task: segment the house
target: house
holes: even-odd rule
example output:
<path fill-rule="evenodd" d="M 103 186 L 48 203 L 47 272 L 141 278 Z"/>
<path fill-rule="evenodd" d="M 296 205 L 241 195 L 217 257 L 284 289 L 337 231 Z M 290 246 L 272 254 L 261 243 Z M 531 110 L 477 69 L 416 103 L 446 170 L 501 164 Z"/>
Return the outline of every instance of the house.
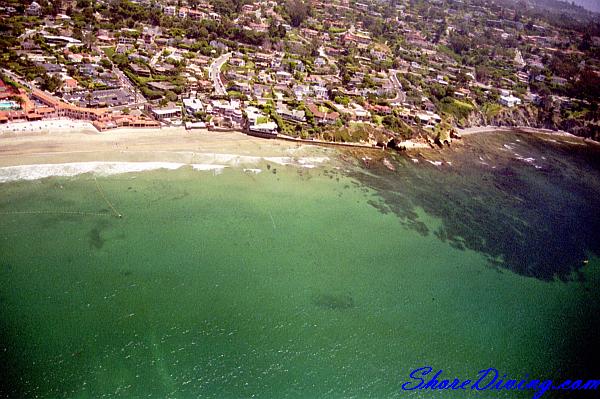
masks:
<path fill-rule="evenodd" d="M 521 99 L 510 94 L 506 95 L 501 95 L 499 98 L 500 105 L 501 104 L 510 108 L 521 104 Z"/>
<path fill-rule="evenodd" d="M 353 33 L 354 32 L 347 31 L 342 38 L 342 39 L 344 43 L 349 43 L 347 42 L 363 45 L 365 46 L 371 43 L 371 39 L 369 35 L 367 33 L 363 32 L 358 33 L 358 31 Z"/>
<path fill-rule="evenodd" d="M 251 133 L 257 133 L 261 135 L 265 135 L 268 137 L 276 137 L 278 130 L 278 126 L 276 122 L 271 121 L 269 122 L 260 123 L 248 126 Z"/>
<path fill-rule="evenodd" d="M 308 104 L 307 107 L 314 116 L 316 120 L 320 123 L 325 124 L 330 124 L 334 123 L 338 120 L 340 116 L 338 112 L 332 111 L 324 106 L 318 106 L 315 104 Z"/>
<path fill-rule="evenodd" d="M 118 42 L 120 44 L 134 44 L 136 43 L 136 39 L 135 38 L 121 35 L 120 37 L 119 35 Z"/>
<path fill-rule="evenodd" d="M 271 54 L 265 53 L 256 53 L 255 52 L 254 57 L 255 62 L 263 62 L 267 63 L 275 59 L 279 59 L 281 62 L 281 58 L 279 57 L 275 57 Z"/>
<path fill-rule="evenodd" d="M 32 40 L 25 40 L 21 45 L 23 49 L 23 50 L 32 51 L 36 51 L 41 50 L 41 47 L 36 43 Z"/>
<path fill-rule="evenodd" d="M 234 81 L 229 87 L 228 90 L 231 90 L 239 92 L 248 95 L 252 93 L 251 88 L 249 83 L 245 82 Z"/>
<path fill-rule="evenodd" d="M 328 99 L 328 91 L 326 87 L 315 85 L 317 86 L 312 86 L 311 91 L 312 89 L 313 94 L 316 99 Z"/>
<path fill-rule="evenodd" d="M 163 13 L 168 16 L 175 16 L 177 13 L 176 7 L 174 6 L 165 6 L 163 9 Z"/>
<path fill-rule="evenodd" d="M 175 85 L 169 82 L 163 81 L 154 81 L 146 83 L 148 86 L 156 90 L 163 91 L 168 91 L 173 90 L 177 87 Z"/>
<path fill-rule="evenodd" d="M 368 121 L 371 117 L 369 112 L 363 108 L 360 104 L 354 103 L 350 104 L 350 106 L 353 111 L 355 119 L 359 121 Z"/>
<path fill-rule="evenodd" d="M 40 66 L 44 68 L 45 69 L 47 73 L 51 74 L 55 73 L 59 73 L 64 72 L 62 66 L 58 64 L 50 63 L 42 63 Z"/>
<path fill-rule="evenodd" d="M 277 69 L 281 67 L 282 63 L 282 58 L 280 57 L 275 56 L 271 59 L 270 63 L 270 67 L 273 69 Z"/>
<path fill-rule="evenodd" d="M 187 17 L 193 20 L 199 20 L 208 19 L 208 15 L 205 13 L 201 11 L 192 9 L 187 9 Z"/>
<path fill-rule="evenodd" d="M 124 54 L 134 49 L 133 45 L 129 44 L 118 44 L 116 47 L 115 52 L 118 54 Z"/>
<path fill-rule="evenodd" d="M 225 44 L 219 41 L 215 40 L 211 40 L 208 44 L 212 47 L 214 47 L 223 51 L 228 51 L 228 46 Z"/>
<path fill-rule="evenodd" d="M 264 23 L 255 23 L 251 22 L 244 28 L 257 32 L 267 32 L 270 26 Z"/>
<path fill-rule="evenodd" d="M 148 67 L 141 65 L 133 63 L 130 63 L 129 66 L 133 73 L 134 73 L 139 76 L 146 77 L 150 77 L 150 70 Z"/>
<path fill-rule="evenodd" d="M 321 68 L 325 66 L 327 63 L 325 59 L 321 57 L 319 57 L 315 59 L 314 64 L 317 68 Z"/>
<path fill-rule="evenodd" d="M 384 61 L 387 57 L 387 53 L 384 51 L 377 50 L 375 49 L 371 49 L 371 56 L 376 60 L 380 61 Z"/>
<path fill-rule="evenodd" d="M 204 111 L 204 105 L 199 99 L 195 98 L 185 98 L 187 99 L 183 99 L 183 105 L 185 110 L 188 115 L 193 115 L 197 113 L 197 112 L 201 112 Z"/>
<path fill-rule="evenodd" d="M 306 122 L 305 111 L 300 110 L 290 109 L 286 104 L 278 103 L 276 110 L 277 114 L 281 116 L 284 119 L 290 120 L 296 122 Z"/>
<path fill-rule="evenodd" d="M 66 93 L 72 92 L 78 88 L 78 84 L 77 80 L 73 79 L 74 78 L 67 76 L 69 75 L 64 75 L 63 78 L 63 83 L 64 83 L 61 90 Z"/>
<path fill-rule="evenodd" d="M 271 90 L 270 86 L 257 84 L 253 84 L 253 95 L 258 98 L 260 98 L 268 94 L 270 94 Z"/>
<path fill-rule="evenodd" d="M 246 114 L 248 121 L 248 127 L 249 131 L 260 134 L 264 134 L 268 136 L 276 136 L 277 134 L 278 127 L 276 123 L 272 121 L 268 121 L 268 117 L 261 112 L 258 108 L 252 106 L 247 108 L 246 109 Z"/>
<path fill-rule="evenodd" d="M 304 85 L 295 85 L 292 90 L 296 99 L 300 101 L 310 93 L 310 90 L 308 86 Z"/>
<path fill-rule="evenodd" d="M 167 63 L 162 63 L 164 64 L 156 64 L 153 68 L 155 73 L 162 75 L 170 75 L 176 73 L 176 67 L 172 65 Z"/>
<path fill-rule="evenodd" d="M 301 34 L 305 37 L 309 39 L 313 39 L 318 37 L 319 35 L 319 31 L 313 29 L 307 28 L 302 28 L 301 30 Z"/>
<path fill-rule="evenodd" d="M 461 98 L 469 98 L 471 95 L 471 91 L 465 88 L 458 88 L 454 93 L 455 96 Z"/>
<path fill-rule="evenodd" d="M 250 125 L 253 125 L 261 122 L 265 122 L 268 120 L 267 116 L 262 113 L 259 109 L 253 106 L 250 106 L 245 109 L 246 116 Z"/>
<path fill-rule="evenodd" d="M 229 102 L 217 100 L 212 101 L 210 111 L 213 114 L 228 118 L 235 123 L 240 124 L 243 122 L 243 116 L 242 112 L 240 108 L 240 102 L 232 99 Z M 207 112 L 209 109 L 207 106 Z"/>
<path fill-rule="evenodd" d="M 251 4 L 244 4 L 241 9 L 242 13 L 251 13 L 255 11 L 255 5 Z"/>
<path fill-rule="evenodd" d="M 236 66 L 237 67 L 243 67 L 245 66 L 245 62 L 242 58 L 234 57 L 232 58 L 230 58 L 228 62 L 232 65 Z"/>
<path fill-rule="evenodd" d="M 291 83 L 293 79 L 293 75 L 288 72 L 284 71 L 277 71 L 276 74 L 277 81 L 281 83 Z"/>
<path fill-rule="evenodd" d="M 166 120 L 174 118 L 181 118 L 181 108 L 177 106 L 173 103 L 169 103 L 166 107 L 160 107 L 162 108 L 151 106 L 147 106 L 149 110 L 156 120 Z"/>
<path fill-rule="evenodd" d="M 42 11 L 42 7 L 38 3 L 34 1 L 26 8 L 26 14 L 32 16 L 38 16 L 40 15 Z"/>
<path fill-rule="evenodd" d="M 568 82 L 568 80 L 564 78 L 556 76 L 552 76 L 551 81 L 554 85 L 561 86 L 563 86 L 567 84 Z"/>
<path fill-rule="evenodd" d="M 441 118 L 438 114 L 428 111 L 424 112 L 416 113 L 416 117 L 419 122 L 426 127 L 433 127 L 437 124 L 441 122 Z"/>
<path fill-rule="evenodd" d="M 379 114 L 385 114 L 383 115 L 391 114 L 392 111 L 390 107 L 385 105 L 380 105 L 376 104 L 372 105 L 371 104 L 367 104 L 367 108 L 372 111 Z"/>

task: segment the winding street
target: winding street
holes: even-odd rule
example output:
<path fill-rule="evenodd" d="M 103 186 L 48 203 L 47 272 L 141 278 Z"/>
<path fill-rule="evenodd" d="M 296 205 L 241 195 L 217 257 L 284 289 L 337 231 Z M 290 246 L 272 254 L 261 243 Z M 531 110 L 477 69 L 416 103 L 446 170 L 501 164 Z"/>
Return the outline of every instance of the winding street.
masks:
<path fill-rule="evenodd" d="M 211 79 L 213 83 L 214 90 L 216 95 L 221 96 L 226 95 L 226 90 L 222 82 L 220 75 L 220 71 L 222 67 L 228 60 L 232 56 L 231 52 L 222 55 L 215 60 L 209 67 L 209 79 Z"/>
<path fill-rule="evenodd" d="M 404 91 L 402 86 L 397 77 L 398 70 L 390 69 L 389 72 L 389 77 L 396 90 L 397 93 L 395 98 L 390 100 L 390 102 L 397 102 L 404 103 L 406 100 L 406 95 Z"/>

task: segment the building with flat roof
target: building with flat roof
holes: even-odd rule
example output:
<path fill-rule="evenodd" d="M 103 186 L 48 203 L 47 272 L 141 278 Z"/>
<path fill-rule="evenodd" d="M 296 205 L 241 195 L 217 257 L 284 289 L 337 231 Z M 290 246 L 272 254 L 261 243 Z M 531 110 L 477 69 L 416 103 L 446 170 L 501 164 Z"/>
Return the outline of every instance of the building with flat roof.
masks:
<path fill-rule="evenodd" d="M 154 118 L 161 121 L 174 118 L 181 118 L 181 107 L 180 107 L 173 103 L 170 103 L 163 107 L 155 106 L 150 104 L 146 104 L 146 110 L 150 112 Z"/>
<path fill-rule="evenodd" d="M 499 99 L 500 104 L 501 104 L 510 108 L 511 108 L 522 103 L 521 99 L 512 95 L 513 94 L 508 94 L 510 95 L 501 95 Z"/>

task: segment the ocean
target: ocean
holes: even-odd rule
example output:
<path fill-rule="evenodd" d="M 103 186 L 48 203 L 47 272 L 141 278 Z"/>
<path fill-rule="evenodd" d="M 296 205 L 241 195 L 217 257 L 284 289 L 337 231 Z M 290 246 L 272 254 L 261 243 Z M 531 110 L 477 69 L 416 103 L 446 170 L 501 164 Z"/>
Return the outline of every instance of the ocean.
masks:
<path fill-rule="evenodd" d="M 532 398 L 534 391 L 403 391 L 412 370 L 426 366 L 443 371 L 444 378 L 475 379 L 479 370 L 494 367 L 508 378 L 554 380 L 598 378 L 598 340 L 600 224 L 600 149 L 573 139 L 506 132 L 474 135 L 444 151 L 386 155 L 396 170 L 389 170 L 375 158 L 367 168 L 359 158 L 369 153 L 341 150 L 327 160 L 257 159 L 255 165 L 225 167 L 164 164 L 91 163 L 0 169 L 0 329 L 0 396 L 13 398 Z M 549 392 L 542 397 L 585 397 Z"/>

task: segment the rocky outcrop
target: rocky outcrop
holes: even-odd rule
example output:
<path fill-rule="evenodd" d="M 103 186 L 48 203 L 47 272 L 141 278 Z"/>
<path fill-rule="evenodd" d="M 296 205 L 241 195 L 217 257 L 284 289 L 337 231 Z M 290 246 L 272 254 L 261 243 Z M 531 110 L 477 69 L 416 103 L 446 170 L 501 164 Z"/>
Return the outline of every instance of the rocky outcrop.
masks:
<path fill-rule="evenodd" d="M 562 119 L 559 113 L 554 110 L 545 112 L 539 108 L 530 106 L 524 106 L 512 108 L 502 108 L 496 115 L 490 116 L 486 115 L 480 110 L 473 111 L 466 120 L 457 123 L 457 127 L 464 128 L 482 126 L 515 127 L 528 127 L 555 130 L 562 130 L 578 136 L 591 138 L 595 140 L 600 140 L 600 126 L 597 121 L 582 120 L 576 119 Z"/>

